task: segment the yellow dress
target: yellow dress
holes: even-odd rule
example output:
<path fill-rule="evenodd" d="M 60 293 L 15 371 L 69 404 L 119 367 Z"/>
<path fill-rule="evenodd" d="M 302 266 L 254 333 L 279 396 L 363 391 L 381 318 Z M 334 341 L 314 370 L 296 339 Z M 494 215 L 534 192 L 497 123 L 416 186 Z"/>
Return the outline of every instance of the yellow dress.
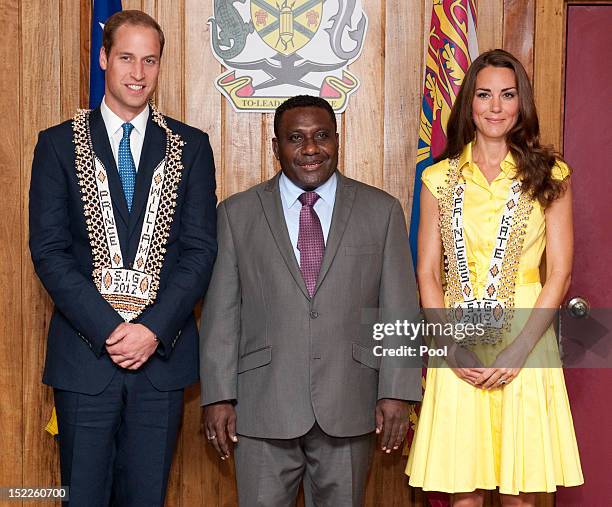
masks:
<path fill-rule="evenodd" d="M 459 379 L 448 367 L 430 363 L 427 373 L 425 393 L 406 469 L 410 485 L 428 490 L 452 493 L 498 488 L 501 493 L 515 495 L 521 492 L 554 492 L 557 486 L 574 486 L 584 483 L 562 368 L 549 365 L 560 365 L 559 352 L 554 331 L 550 328 L 540 340 L 528 358 L 526 366 L 512 382 L 494 390 L 481 390 Z M 472 146 L 468 144 L 458 161 L 466 182 L 464 202 L 464 230 L 470 277 L 477 297 L 482 297 L 495 238 L 512 179 L 515 175 L 514 162 L 510 153 L 501 164 L 501 173 L 489 184 L 472 159 Z M 532 308 L 541 290 L 539 267 L 545 246 L 545 228 L 544 209 L 535 201 L 528 220 L 515 286 L 515 308 Z M 425 170 L 421 179 L 435 197 L 439 198 L 439 188 L 444 186 L 450 161 L 444 160 Z M 486 351 L 483 363 L 488 364 L 508 344 L 503 340 Z M 567 167 L 560 162 L 554 169 L 554 178 L 563 179 L 570 173 Z M 510 334 L 516 332 L 514 323 Z"/>

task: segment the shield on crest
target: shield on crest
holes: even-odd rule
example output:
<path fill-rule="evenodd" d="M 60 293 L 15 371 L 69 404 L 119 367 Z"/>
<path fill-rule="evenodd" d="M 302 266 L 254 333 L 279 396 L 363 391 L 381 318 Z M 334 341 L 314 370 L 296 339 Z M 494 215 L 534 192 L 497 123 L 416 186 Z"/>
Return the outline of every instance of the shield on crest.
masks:
<path fill-rule="evenodd" d="M 314 37 L 320 26 L 323 12 L 323 0 L 250 0 L 251 18 L 256 32 L 267 45 L 276 51 L 287 56 L 301 49 Z"/>

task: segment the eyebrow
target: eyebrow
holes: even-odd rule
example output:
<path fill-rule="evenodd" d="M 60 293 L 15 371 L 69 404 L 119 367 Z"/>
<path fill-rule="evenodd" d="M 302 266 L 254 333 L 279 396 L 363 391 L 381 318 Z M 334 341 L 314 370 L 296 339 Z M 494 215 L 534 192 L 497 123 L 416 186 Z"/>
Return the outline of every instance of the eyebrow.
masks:
<path fill-rule="evenodd" d="M 298 133 L 302 133 L 311 131 L 310 129 L 304 128 L 294 128 L 288 132 L 289 134 Z M 333 129 L 331 129 L 323 127 L 321 128 L 311 130 L 316 133 L 317 132 L 329 132 Z"/>
<path fill-rule="evenodd" d="M 501 90 L 503 92 L 515 89 L 518 87 L 514 86 L 512 87 L 505 88 Z M 491 92 L 491 89 L 488 88 L 478 87 L 477 90 L 481 90 Z"/>
<path fill-rule="evenodd" d="M 135 54 L 127 51 L 123 51 L 125 52 L 119 52 L 119 55 L 133 56 L 137 56 Z M 149 54 L 151 55 L 146 55 L 141 58 L 159 58 L 158 56 L 154 54 Z"/>

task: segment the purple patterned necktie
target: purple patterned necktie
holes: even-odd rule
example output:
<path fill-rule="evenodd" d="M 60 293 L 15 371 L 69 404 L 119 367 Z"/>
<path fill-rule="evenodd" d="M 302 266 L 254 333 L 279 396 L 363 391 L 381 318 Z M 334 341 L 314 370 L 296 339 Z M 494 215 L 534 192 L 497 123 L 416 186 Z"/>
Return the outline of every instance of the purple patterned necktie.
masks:
<path fill-rule="evenodd" d="M 300 269 L 309 294 L 311 298 L 314 292 L 322 261 L 325 247 L 322 227 L 318 216 L 313 208 L 320 196 L 314 192 L 304 192 L 298 198 L 302 206 L 300 213 L 297 247 L 300 253 Z"/>

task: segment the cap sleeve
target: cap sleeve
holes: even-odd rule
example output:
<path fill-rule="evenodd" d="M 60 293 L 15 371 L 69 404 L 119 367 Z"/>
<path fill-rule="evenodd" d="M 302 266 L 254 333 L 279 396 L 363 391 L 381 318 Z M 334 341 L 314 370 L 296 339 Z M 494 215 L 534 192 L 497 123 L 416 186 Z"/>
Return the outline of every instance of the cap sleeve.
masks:
<path fill-rule="evenodd" d="M 444 160 L 425 169 L 422 174 L 421 179 L 423 183 L 430 191 L 436 199 L 440 198 L 439 188 L 444 185 L 446 174 L 448 167 L 448 160 Z"/>
<path fill-rule="evenodd" d="M 552 178 L 559 180 L 563 180 L 567 178 L 571 173 L 569 166 L 563 161 L 557 160 L 555 164 L 552 169 Z"/>

